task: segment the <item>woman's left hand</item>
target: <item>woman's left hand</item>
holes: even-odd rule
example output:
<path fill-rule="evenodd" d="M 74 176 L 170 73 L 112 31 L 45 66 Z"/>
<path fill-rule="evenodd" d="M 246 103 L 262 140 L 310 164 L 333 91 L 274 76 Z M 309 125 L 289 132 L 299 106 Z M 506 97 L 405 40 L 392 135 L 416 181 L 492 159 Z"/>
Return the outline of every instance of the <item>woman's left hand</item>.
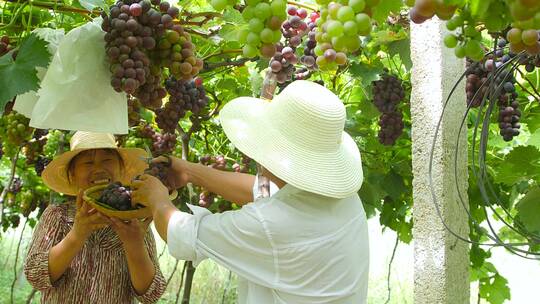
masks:
<path fill-rule="evenodd" d="M 159 179 L 150 175 L 146 174 L 139 177 L 139 179 L 132 181 L 132 187 L 133 191 L 131 197 L 133 202 L 141 204 L 149 207 L 153 211 L 156 204 L 168 202 L 169 200 L 169 194 L 168 190 Z"/>
<path fill-rule="evenodd" d="M 125 247 L 132 245 L 144 245 L 144 239 L 149 226 L 153 218 L 148 218 L 143 221 L 137 219 L 127 220 L 126 221 L 111 217 L 110 219 L 112 228 L 117 234 Z"/>

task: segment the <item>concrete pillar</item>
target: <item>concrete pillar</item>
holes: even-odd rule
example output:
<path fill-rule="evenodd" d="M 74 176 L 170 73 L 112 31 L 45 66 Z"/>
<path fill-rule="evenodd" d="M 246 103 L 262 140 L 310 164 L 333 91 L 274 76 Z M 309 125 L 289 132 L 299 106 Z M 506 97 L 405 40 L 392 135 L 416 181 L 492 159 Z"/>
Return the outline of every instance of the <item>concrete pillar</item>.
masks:
<path fill-rule="evenodd" d="M 419 25 L 411 23 L 411 55 L 413 63 L 411 104 L 412 126 L 412 147 L 414 218 L 413 232 L 415 261 L 414 286 L 414 304 L 456 304 L 469 303 L 470 295 L 468 245 L 464 242 L 460 241 L 446 230 L 435 209 L 430 188 L 429 175 L 430 154 L 437 124 L 441 115 L 444 103 L 453 86 L 464 71 L 465 62 L 455 57 L 452 49 L 445 48 L 443 38 L 447 31 L 444 23 L 436 18 Z M 440 126 L 434 151 L 432 175 L 434 189 L 443 219 L 450 228 L 467 239 L 468 233 L 467 215 L 460 202 L 457 193 L 454 162 L 458 130 L 466 108 L 464 81 L 455 92 Z M 465 128 L 459 139 L 459 146 L 457 167 L 459 190 L 467 207 L 467 132 Z"/>

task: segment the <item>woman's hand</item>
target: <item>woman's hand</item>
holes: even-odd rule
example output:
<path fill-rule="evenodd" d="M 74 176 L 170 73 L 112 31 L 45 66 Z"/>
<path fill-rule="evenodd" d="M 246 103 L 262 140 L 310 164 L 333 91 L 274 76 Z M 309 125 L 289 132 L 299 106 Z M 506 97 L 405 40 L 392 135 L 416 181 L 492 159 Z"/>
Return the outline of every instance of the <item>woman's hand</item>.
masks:
<path fill-rule="evenodd" d="M 131 196 L 133 203 L 138 203 L 149 207 L 153 211 L 158 204 L 163 203 L 169 202 L 169 193 L 167 187 L 165 187 L 161 181 L 155 177 L 147 174 L 145 174 L 141 176 L 140 175 L 139 179 L 133 181 L 132 186 L 133 191 Z"/>
<path fill-rule="evenodd" d="M 151 162 L 156 163 L 168 163 L 170 160 L 170 166 L 167 178 L 167 183 L 175 189 L 181 188 L 185 186 L 190 181 L 188 172 L 188 168 L 190 164 L 189 162 L 172 156 L 168 157 L 161 156 L 156 158 Z"/>
<path fill-rule="evenodd" d="M 83 192 L 81 189 L 77 195 L 76 204 L 77 209 L 72 230 L 75 236 L 82 241 L 87 239 L 93 231 L 101 229 L 105 227 L 109 226 L 110 222 L 108 218 L 94 209 L 89 207 L 87 202 L 83 200 Z"/>
<path fill-rule="evenodd" d="M 135 248 L 138 246 L 144 246 L 144 239 L 149 226 L 153 218 L 148 218 L 143 221 L 139 221 L 138 219 L 129 220 L 125 221 L 112 217 L 110 219 L 112 228 L 117 234 L 127 250 L 131 248 Z"/>

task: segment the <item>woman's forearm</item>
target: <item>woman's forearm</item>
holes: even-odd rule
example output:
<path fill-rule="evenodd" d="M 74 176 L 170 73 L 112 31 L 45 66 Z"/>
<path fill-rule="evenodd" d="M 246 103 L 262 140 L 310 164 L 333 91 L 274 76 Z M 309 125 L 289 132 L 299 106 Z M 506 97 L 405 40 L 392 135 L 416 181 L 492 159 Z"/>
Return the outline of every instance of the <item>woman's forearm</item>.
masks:
<path fill-rule="evenodd" d="M 155 205 L 152 211 L 154 224 L 157 231 L 161 238 L 167 243 L 167 237 L 168 225 L 170 218 L 178 209 L 169 201 L 161 203 Z"/>
<path fill-rule="evenodd" d="M 50 279 L 52 283 L 56 282 L 65 272 L 70 265 L 73 259 L 84 246 L 85 240 L 76 237 L 73 232 L 70 231 L 63 240 L 49 250 L 48 264 L 49 270 Z"/>
<path fill-rule="evenodd" d="M 188 166 L 188 175 L 191 182 L 221 196 L 226 200 L 242 205 L 249 202 L 253 201 L 253 192 L 252 188 L 255 180 L 255 176 L 248 174 L 222 171 L 199 164 L 191 163 Z"/>
<path fill-rule="evenodd" d="M 132 243 L 124 244 L 124 249 L 130 275 L 132 285 L 138 295 L 143 295 L 149 288 L 155 276 L 155 268 L 144 244 L 144 240 L 143 240 Z"/>

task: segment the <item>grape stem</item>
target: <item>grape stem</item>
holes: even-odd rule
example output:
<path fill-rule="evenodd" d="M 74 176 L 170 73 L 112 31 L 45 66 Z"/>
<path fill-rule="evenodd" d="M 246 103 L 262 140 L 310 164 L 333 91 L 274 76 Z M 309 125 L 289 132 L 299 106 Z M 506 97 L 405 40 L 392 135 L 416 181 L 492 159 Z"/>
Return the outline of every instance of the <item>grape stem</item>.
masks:
<path fill-rule="evenodd" d="M 307 9 L 314 11 L 318 11 L 319 10 L 315 7 L 307 4 L 294 1 L 287 1 L 287 3 L 293 5 Z"/>
<path fill-rule="evenodd" d="M 220 28 L 209 30 L 211 31 L 206 32 L 189 28 L 184 28 L 184 31 L 196 35 L 201 36 L 205 38 L 208 38 L 212 36 L 216 33 L 219 32 Z M 184 25 L 189 23 L 181 23 L 184 24 Z"/>
<path fill-rule="evenodd" d="M 213 53 L 202 58 L 201 60 L 205 61 L 210 58 L 212 57 L 219 56 L 225 54 L 237 54 L 242 53 L 242 49 L 229 49 L 227 50 L 222 50 L 218 52 L 214 53 Z"/>
<path fill-rule="evenodd" d="M 215 18 L 220 18 L 224 16 L 220 13 L 216 12 L 206 12 L 192 13 L 185 11 L 186 12 L 182 12 L 182 16 L 186 16 L 188 18 L 184 20 L 181 20 L 177 23 L 184 25 L 193 25 L 201 27 L 202 26 L 206 23 Z M 198 18 L 203 16 L 203 20 L 199 21 L 192 21 L 192 19 Z"/>
<path fill-rule="evenodd" d="M 226 60 L 222 62 L 210 63 L 205 62 L 204 64 L 204 68 L 202 69 L 200 73 L 204 73 L 220 67 L 231 66 L 243 66 L 246 62 L 251 61 L 255 61 L 259 59 L 258 57 L 253 57 L 255 58 L 243 58 L 236 60 Z"/>
<path fill-rule="evenodd" d="M 0 222 L 1 224 L 4 218 L 3 212 L 4 214 L 4 201 L 11 187 L 14 180 L 16 169 L 17 162 L 22 147 L 20 145 L 15 155 L 12 160 L 10 176 L 7 183 L 4 188 L 1 194 L 0 195 Z"/>

